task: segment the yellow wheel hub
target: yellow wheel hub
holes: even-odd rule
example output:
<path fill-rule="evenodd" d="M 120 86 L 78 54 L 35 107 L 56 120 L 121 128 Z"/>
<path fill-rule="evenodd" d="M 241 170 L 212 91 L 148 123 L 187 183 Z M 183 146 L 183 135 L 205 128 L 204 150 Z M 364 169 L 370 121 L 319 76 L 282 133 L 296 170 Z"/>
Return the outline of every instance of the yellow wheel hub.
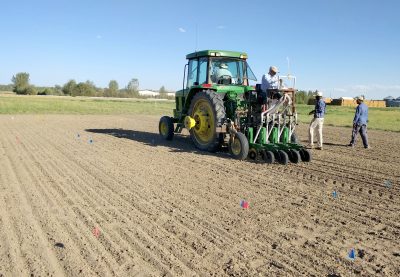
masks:
<path fill-rule="evenodd" d="M 232 142 L 231 145 L 231 150 L 234 155 L 239 155 L 242 149 L 242 144 L 241 146 L 240 140 L 235 137 Z"/>
<path fill-rule="evenodd" d="M 189 130 L 193 128 L 196 124 L 195 118 L 194 120 L 192 117 L 188 116 L 186 116 L 184 122 L 185 127 Z"/>
<path fill-rule="evenodd" d="M 162 135 L 166 136 L 168 133 L 168 126 L 166 122 L 161 122 L 160 127 L 160 131 Z"/>
<path fill-rule="evenodd" d="M 192 129 L 195 135 L 198 139 L 200 143 L 204 143 L 205 144 L 209 142 L 213 139 L 215 131 L 215 125 L 214 121 L 215 121 L 213 114 L 212 108 L 210 104 L 207 100 L 200 99 L 195 105 L 193 109 L 193 114 L 192 116 L 195 121 L 195 125 Z"/>

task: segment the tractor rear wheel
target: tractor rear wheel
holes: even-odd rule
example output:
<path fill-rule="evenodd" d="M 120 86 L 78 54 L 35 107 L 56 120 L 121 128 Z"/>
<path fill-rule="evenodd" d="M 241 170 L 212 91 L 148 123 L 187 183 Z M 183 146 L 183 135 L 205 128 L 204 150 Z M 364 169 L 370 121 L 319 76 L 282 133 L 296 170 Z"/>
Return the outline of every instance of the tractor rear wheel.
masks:
<path fill-rule="evenodd" d="M 167 140 L 171 140 L 173 139 L 174 131 L 174 124 L 172 118 L 167 116 L 162 116 L 159 122 L 159 132 L 162 137 Z"/>
<path fill-rule="evenodd" d="M 216 128 L 223 125 L 226 115 L 223 101 L 219 95 L 213 91 L 209 90 L 197 92 L 191 101 L 189 112 L 189 116 L 193 118 L 196 122 L 194 127 L 190 129 L 190 135 L 195 145 L 198 149 L 211 152 L 215 152 L 220 148 L 221 142 L 221 134 L 216 132 Z"/>
<path fill-rule="evenodd" d="M 249 151 L 249 146 L 247 137 L 242 133 L 241 132 L 237 132 L 234 136 L 231 137 L 229 144 L 229 151 L 234 158 L 239 160 L 243 160 L 247 158 Z"/>

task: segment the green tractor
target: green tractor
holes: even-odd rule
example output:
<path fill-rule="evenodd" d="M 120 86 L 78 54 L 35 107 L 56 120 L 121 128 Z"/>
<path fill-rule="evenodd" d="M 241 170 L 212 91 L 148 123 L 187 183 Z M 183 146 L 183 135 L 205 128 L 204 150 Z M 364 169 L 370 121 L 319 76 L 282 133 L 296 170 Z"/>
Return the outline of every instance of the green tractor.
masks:
<path fill-rule="evenodd" d="M 254 87 L 249 84 L 249 80 L 258 81 L 247 63 L 247 53 L 221 50 L 205 50 L 186 55 L 188 62 L 184 67 L 183 89 L 176 92 L 176 107 L 173 111 L 173 117 L 164 116 L 160 119 L 159 126 L 160 135 L 167 140 L 172 140 L 175 133 L 181 133 L 184 127 L 189 130 L 191 139 L 197 148 L 204 151 L 215 152 L 226 146 L 233 157 L 242 160 L 248 158 L 272 163 L 276 161 L 282 164 L 287 164 L 289 160 L 294 163 L 301 161 L 311 162 L 311 153 L 298 143 L 295 131 L 297 123 L 297 115 L 294 103 L 296 91 L 294 87 L 296 78 L 290 75 L 280 77 L 280 89 L 262 91 L 259 84 Z M 290 87 L 286 87 L 285 79 L 294 85 Z"/>

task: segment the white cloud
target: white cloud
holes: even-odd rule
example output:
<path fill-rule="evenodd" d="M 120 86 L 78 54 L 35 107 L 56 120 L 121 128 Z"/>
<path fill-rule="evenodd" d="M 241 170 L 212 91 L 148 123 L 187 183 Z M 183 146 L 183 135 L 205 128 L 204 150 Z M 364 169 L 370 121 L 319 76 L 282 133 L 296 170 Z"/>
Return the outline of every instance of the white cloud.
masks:
<path fill-rule="evenodd" d="M 177 29 L 180 31 L 178 32 L 184 33 L 187 31 L 183 28 L 181 27 Z"/>
<path fill-rule="evenodd" d="M 334 88 L 335 93 L 336 92 L 339 92 L 344 93 L 342 92 L 347 92 L 347 89 L 341 88 Z"/>

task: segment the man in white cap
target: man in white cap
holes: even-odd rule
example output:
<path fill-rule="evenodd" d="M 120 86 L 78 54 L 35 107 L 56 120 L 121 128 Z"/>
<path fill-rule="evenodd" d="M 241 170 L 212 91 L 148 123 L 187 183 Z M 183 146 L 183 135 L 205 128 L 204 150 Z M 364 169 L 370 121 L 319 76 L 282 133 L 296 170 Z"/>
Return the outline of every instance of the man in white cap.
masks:
<path fill-rule="evenodd" d="M 269 89 L 278 89 L 279 83 L 279 78 L 277 74 L 279 72 L 277 67 L 273 66 L 271 66 L 268 73 L 263 75 L 262 77 L 261 90 L 265 92 Z"/>
<path fill-rule="evenodd" d="M 368 149 L 369 148 L 367 132 L 368 113 L 368 109 L 367 105 L 364 104 L 364 96 L 357 96 L 355 99 L 358 105 L 356 109 L 355 115 L 353 121 L 353 127 L 351 140 L 349 145 L 347 146 L 354 147 L 355 145 L 357 140 L 357 136 L 359 132 L 360 134 L 363 142 L 364 148 Z"/>
<path fill-rule="evenodd" d="M 317 91 L 315 95 L 316 101 L 315 105 L 315 109 L 309 113 L 309 115 L 313 114 L 314 116 L 310 124 L 309 129 L 309 143 L 308 147 L 310 148 L 314 148 L 313 137 L 314 139 L 314 129 L 317 128 L 318 130 L 318 145 L 317 149 L 322 150 L 323 148 L 323 137 L 322 133 L 324 120 L 324 117 L 326 105 L 322 98 L 322 92 L 318 91 Z"/>
<path fill-rule="evenodd" d="M 222 81 L 222 77 L 223 78 L 229 77 L 232 78 L 232 74 L 228 69 L 228 67 L 226 63 L 221 63 L 217 69 L 216 74 L 216 78 L 217 82 L 220 81 Z"/>

